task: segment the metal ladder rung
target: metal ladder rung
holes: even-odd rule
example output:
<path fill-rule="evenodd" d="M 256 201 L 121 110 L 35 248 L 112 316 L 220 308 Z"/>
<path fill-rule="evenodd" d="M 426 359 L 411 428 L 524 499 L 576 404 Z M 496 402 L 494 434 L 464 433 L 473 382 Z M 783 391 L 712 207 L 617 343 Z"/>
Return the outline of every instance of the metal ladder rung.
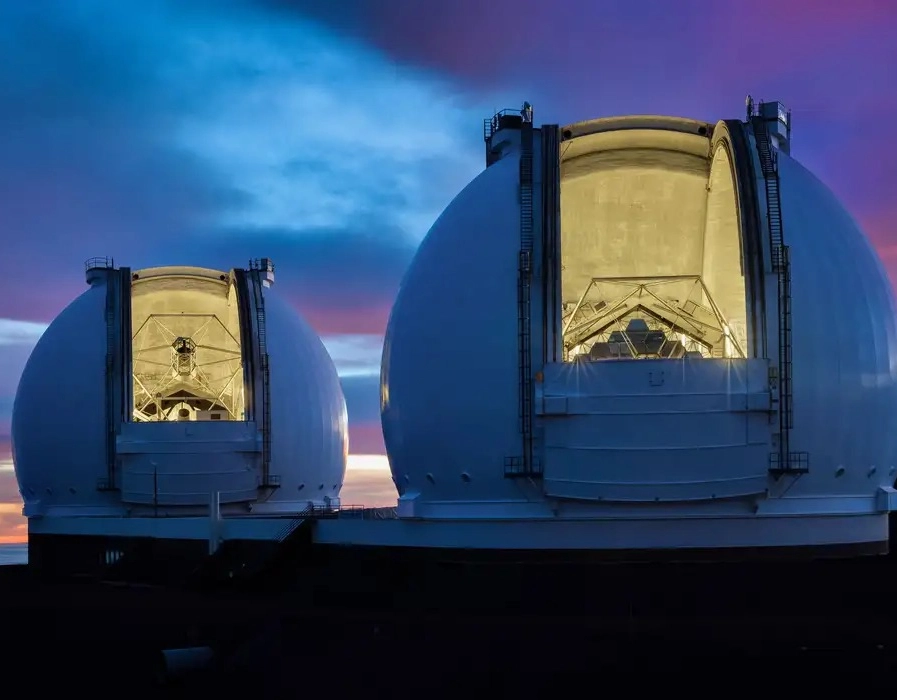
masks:
<path fill-rule="evenodd" d="M 765 183 L 767 213 L 771 250 L 771 260 L 773 271 L 777 274 L 778 310 L 778 395 L 777 400 L 779 416 L 778 451 L 770 456 L 770 472 L 776 475 L 805 473 L 808 469 L 808 456 L 804 453 L 791 453 L 790 448 L 790 431 L 793 426 L 792 357 L 791 334 L 790 261 L 788 250 L 784 243 L 783 226 L 777 165 L 778 157 L 771 144 L 765 123 L 753 117 L 752 122 L 761 168 Z"/>
<path fill-rule="evenodd" d="M 262 476 L 260 486 L 264 488 L 273 488 L 279 485 L 274 477 L 270 473 L 271 443 L 270 412 L 270 383 L 269 362 L 266 344 L 266 318 L 264 308 L 264 299 L 260 278 L 256 275 L 253 282 L 256 316 L 256 335 L 261 379 L 263 384 L 262 389 L 261 423 L 262 439 Z"/>
<path fill-rule="evenodd" d="M 532 273 L 532 254 L 534 242 L 533 227 L 533 141 L 532 124 L 525 125 L 521 137 L 521 151 L 519 163 L 520 250 L 518 260 L 518 307 L 519 383 L 519 416 L 523 447 L 523 457 L 506 460 L 505 475 L 521 476 L 534 474 L 532 448 L 532 409 L 531 334 L 531 295 L 530 280 Z"/>

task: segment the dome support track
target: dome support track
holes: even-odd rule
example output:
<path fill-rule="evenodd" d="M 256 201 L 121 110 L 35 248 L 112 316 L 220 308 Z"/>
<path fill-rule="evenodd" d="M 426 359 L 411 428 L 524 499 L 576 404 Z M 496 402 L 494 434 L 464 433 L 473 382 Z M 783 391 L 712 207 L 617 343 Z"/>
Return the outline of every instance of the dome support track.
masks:
<path fill-rule="evenodd" d="M 751 115 L 751 124 L 754 132 L 765 188 L 772 268 L 777 277 L 778 317 L 778 366 L 777 370 L 779 427 L 778 436 L 778 449 L 770 454 L 770 473 L 777 478 L 786 475 L 799 475 L 809 472 L 809 455 L 805 452 L 791 452 L 790 447 L 790 432 L 793 427 L 791 277 L 789 248 L 784 241 L 777 152 L 771 143 L 768 126 L 763 116 Z"/>
<path fill-rule="evenodd" d="M 250 260 L 250 271 L 254 278 L 253 290 L 256 327 L 257 348 L 259 361 L 259 375 L 262 383 L 261 392 L 261 413 L 259 417 L 262 439 L 262 470 L 260 488 L 276 488 L 281 485 L 278 476 L 270 474 L 271 454 L 271 408 L 269 359 L 267 349 L 265 305 L 262 289 L 262 275 L 266 272 L 270 262 L 266 259 Z"/>
<path fill-rule="evenodd" d="M 116 470 L 118 461 L 117 440 L 121 422 L 129 414 L 131 393 L 123 377 L 131 371 L 131 315 L 130 292 L 131 275 L 130 268 L 116 269 L 111 258 L 94 258 L 86 264 L 87 274 L 102 269 L 106 277 L 105 311 L 106 341 L 105 376 L 105 410 L 106 476 L 97 479 L 97 491 L 119 491 Z"/>
<path fill-rule="evenodd" d="M 533 395 L 531 319 L 531 290 L 534 241 L 533 223 L 533 124 L 524 120 L 521 125 L 521 147 L 519 165 L 520 243 L 518 263 L 518 335 L 519 357 L 519 398 L 520 428 L 522 440 L 522 454 L 520 458 L 511 458 L 506 461 L 506 476 L 532 476 L 539 473 L 534 464 L 533 445 Z"/>

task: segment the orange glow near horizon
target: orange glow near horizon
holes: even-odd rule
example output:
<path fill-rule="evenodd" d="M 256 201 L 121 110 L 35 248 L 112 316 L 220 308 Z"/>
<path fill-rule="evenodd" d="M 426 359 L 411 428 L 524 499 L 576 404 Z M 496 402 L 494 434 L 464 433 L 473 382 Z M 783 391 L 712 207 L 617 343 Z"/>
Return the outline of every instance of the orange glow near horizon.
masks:
<path fill-rule="evenodd" d="M 395 505 L 397 496 L 390 476 L 388 460 L 385 455 L 375 454 L 349 454 L 346 481 L 342 490 L 342 501 L 348 505 L 386 506 Z M 0 501 L 0 545 L 27 543 L 27 522 L 22 513 L 22 502 L 18 500 Z M 7 500 L 17 491 L 12 461 L 8 459 L 0 459 L 0 491 Z"/>
<path fill-rule="evenodd" d="M 0 544 L 18 544 L 27 542 L 27 524 L 25 519 L 22 515 L 22 506 L 21 502 L 0 502 Z M 2 462 L 0 468 L 3 468 Z"/>
<path fill-rule="evenodd" d="M 385 472 L 389 470 L 389 465 L 387 455 L 377 454 L 352 454 L 348 456 L 347 472 L 364 470 L 365 471 L 375 471 L 377 470 Z"/>

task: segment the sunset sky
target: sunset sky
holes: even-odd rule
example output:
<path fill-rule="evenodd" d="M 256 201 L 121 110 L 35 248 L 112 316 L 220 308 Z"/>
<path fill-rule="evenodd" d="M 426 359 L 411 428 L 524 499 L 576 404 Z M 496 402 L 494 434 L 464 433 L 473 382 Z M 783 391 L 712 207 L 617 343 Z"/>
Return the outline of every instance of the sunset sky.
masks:
<path fill-rule="evenodd" d="M 340 371 L 348 402 L 353 455 L 343 501 L 394 502 L 380 430 L 377 386 L 382 333 L 395 291 L 418 243 L 442 208 L 483 166 L 482 119 L 497 109 L 533 102 L 537 122 L 563 123 L 616 114 L 660 113 L 712 120 L 743 117 L 745 96 L 783 100 L 793 111 L 792 153 L 834 189 L 861 222 L 891 271 L 897 277 L 897 141 L 881 131 L 897 114 L 897 2 L 890 0 L 756 0 L 736 3 L 701 0 L 442 0 L 46 0 L 36 3 L 0 0 L 0 426 L 0 542 L 24 539 L 25 528 L 9 450 L 10 417 L 19 374 L 46 323 L 85 288 L 82 263 L 87 257 L 108 255 L 133 268 L 173 263 L 226 268 L 245 265 L 249 257 L 270 256 L 277 266 L 278 284 L 324 339 Z"/>

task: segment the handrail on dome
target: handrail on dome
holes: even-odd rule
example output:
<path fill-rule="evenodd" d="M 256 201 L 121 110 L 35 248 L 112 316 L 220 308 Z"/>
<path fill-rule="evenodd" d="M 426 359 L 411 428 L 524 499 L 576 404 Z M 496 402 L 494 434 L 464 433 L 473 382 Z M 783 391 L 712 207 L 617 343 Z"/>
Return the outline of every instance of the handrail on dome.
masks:
<path fill-rule="evenodd" d="M 484 141 L 488 143 L 492 136 L 501 129 L 506 128 L 515 128 L 519 129 L 523 123 L 532 121 L 532 107 L 527 101 L 522 108 L 518 109 L 507 108 L 498 111 L 490 118 L 484 119 Z"/>
<path fill-rule="evenodd" d="M 274 263 L 268 258 L 254 258 L 249 261 L 249 270 L 256 270 L 274 272 Z"/>
<path fill-rule="evenodd" d="M 105 256 L 97 257 L 92 257 L 85 261 L 84 265 L 85 267 L 85 273 L 95 269 L 114 269 L 114 261 L 112 257 Z"/>

